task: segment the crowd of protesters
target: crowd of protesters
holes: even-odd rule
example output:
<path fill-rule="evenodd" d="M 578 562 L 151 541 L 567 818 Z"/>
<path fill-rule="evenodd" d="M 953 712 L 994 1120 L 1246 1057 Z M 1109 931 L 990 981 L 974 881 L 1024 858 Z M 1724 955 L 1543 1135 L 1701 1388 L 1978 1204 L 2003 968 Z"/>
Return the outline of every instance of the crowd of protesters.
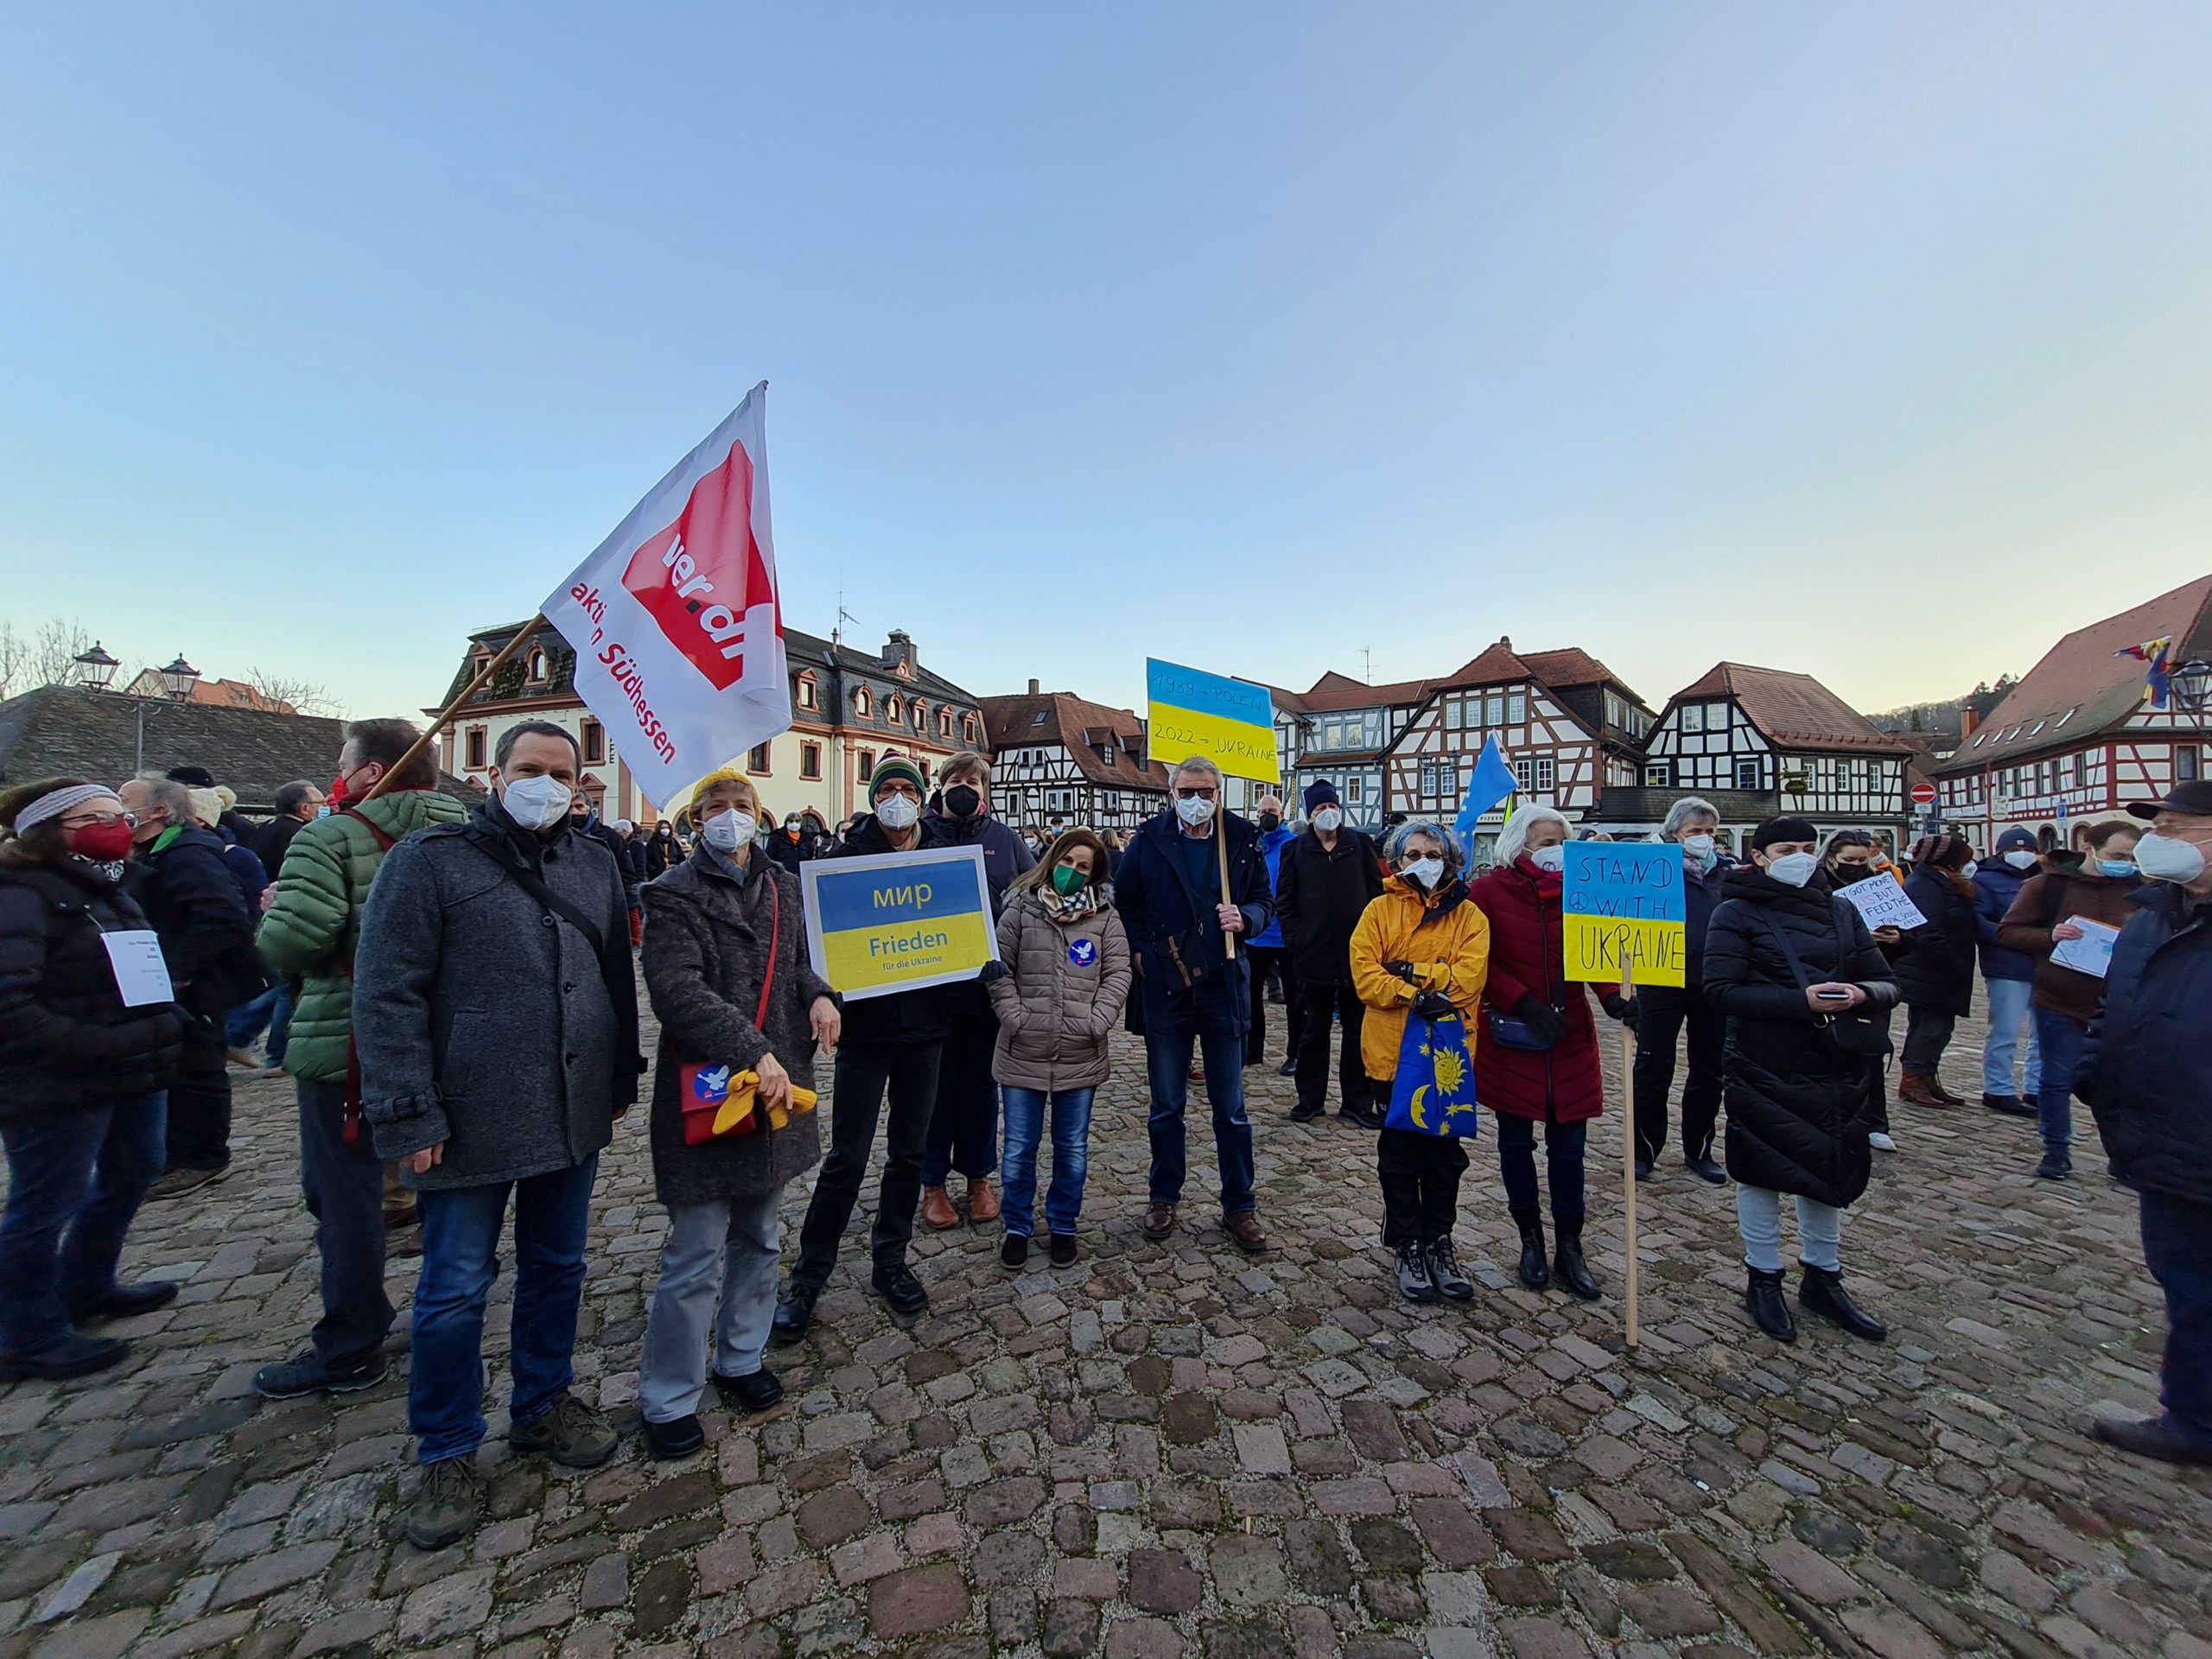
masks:
<path fill-rule="evenodd" d="M 230 1168 L 230 1063 L 280 1065 L 296 1086 L 300 1179 L 321 1261 L 320 1315 L 296 1352 L 252 1379 L 267 1397 L 359 1391 L 388 1375 L 387 1237 L 419 1225 L 408 1414 L 425 1473 L 406 1520 L 416 1545 L 442 1548 L 480 1513 L 486 1307 L 510 1212 L 514 1280 L 509 1443 L 584 1468 L 613 1454 L 616 1428 L 574 1391 L 573 1356 L 598 1159 L 645 1087 L 656 1194 L 671 1216 L 644 1338 L 639 1399 L 650 1450 L 669 1459 L 697 1452 L 707 1386 L 733 1411 L 763 1411 L 781 1398 L 767 1352 L 807 1337 L 885 1124 L 868 1283 L 902 1319 L 930 1306 L 908 1258 L 915 1225 L 995 1224 L 1006 1269 L 1025 1270 L 1038 1236 L 1039 1156 L 1050 1144 L 1043 1259 L 1057 1268 L 1079 1261 L 1091 1112 L 1117 1026 L 1141 1036 L 1150 1102 L 1147 1239 L 1184 1228 L 1190 1094 L 1203 1087 L 1214 1142 L 1218 1227 L 1238 1251 L 1266 1251 L 1243 1074 L 1263 1058 L 1265 1007 L 1281 998 L 1298 1125 L 1323 1116 L 1333 1073 L 1342 1118 L 1375 1135 L 1375 1173 L 1399 1291 L 1415 1303 L 1473 1296 L 1453 1243 L 1466 1154 L 1458 1138 L 1385 1122 L 1409 1028 L 1462 1030 L 1530 1290 L 1605 1294 L 1583 1246 L 1587 1128 L 1605 1108 L 1598 1015 L 1633 1029 L 1634 1175 L 1654 1179 L 1681 1064 L 1681 1156 L 1699 1179 L 1734 1184 L 1750 1320 L 1778 1341 L 1796 1339 L 1781 1247 L 1783 1198 L 1796 1210 L 1799 1308 L 1872 1342 L 1886 1333 L 1843 1286 L 1842 1223 L 1893 1137 L 1887 1113 L 1892 1007 L 1905 1006 L 1898 1099 L 1926 1109 L 1961 1108 L 1940 1068 L 1980 972 L 1992 1009 L 1981 1103 L 2038 1122 L 2044 1179 L 2071 1177 L 2072 1100 L 2094 1110 L 2116 1176 L 2139 1192 L 2147 1261 L 2170 1300 L 2164 1414 L 2097 1432 L 2149 1456 L 2212 1461 L 2212 1134 L 2196 1011 L 2212 995 L 2212 785 L 2190 783 L 2050 854 L 2010 831 L 1985 860 L 1955 836 L 1925 837 L 1901 871 L 1871 836 L 1775 817 L 1726 856 L 1709 802 L 1677 802 L 1656 838 L 1681 848 L 1689 922 L 1685 985 L 1622 994 L 1568 979 L 1561 931 L 1566 818 L 1534 804 L 1513 812 L 1479 876 L 1460 838 L 1433 822 L 1399 823 L 1378 849 L 1325 782 L 1240 817 L 1209 760 L 1174 769 L 1168 808 L 1120 845 L 1079 825 L 1020 835 L 993 813 L 988 762 L 961 753 L 930 772 L 894 753 L 872 769 L 866 811 L 833 828 L 811 810 L 772 823 L 740 771 L 703 779 L 672 823 L 602 822 L 582 789 L 577 743 L 557 725 L 524 720 L 498 738 L 489 798 L 471 808 L 448 794 L 407 721 L 351 725 L 329 788 L 290 785 L 260 825 L 196 768 L 108 785 L 55 777 L 0 794 L 0 1122 L 11 1176 L 0 1230 L 0 1378 L 69 1379 L 118 1363 L 128 1347 L 97 1327 L 164 1305 L 176 1286 L 118 1276 L 137 1206 L 221 1180 Z M 808 861 L 965 847 L 982 860 L 997 956 L 974 981 L 844 1001 L 817 976 L 806 944 L 801 868 Z M 686 1118 L 703 1071 L 743 1090 L 753 1132 L 700 1139 Z M 1922 924 L 1870 930 L 1848 893 L 1861 880 L 1900 880 Z M 819 1164 L 789 1274 L 779 1284 L 779 1212 L 791 1184 Z M 2076 948 L 2100 926 L 2120 930 L 2103 975 Z M 834 1071 L 826 1141 L 813 1104 L 818 1054 Z M 639 976 L 660 1029 L 652 1065 L 640 1050 Z"/>

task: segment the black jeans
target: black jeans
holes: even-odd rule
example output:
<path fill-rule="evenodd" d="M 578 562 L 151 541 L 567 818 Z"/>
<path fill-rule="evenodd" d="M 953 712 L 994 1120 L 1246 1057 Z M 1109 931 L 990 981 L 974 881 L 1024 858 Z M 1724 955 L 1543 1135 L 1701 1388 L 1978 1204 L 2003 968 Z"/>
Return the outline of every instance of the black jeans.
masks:
<path fill-rule="evenodd" d="M 1284 1000 L 1287 1032 L 1286 1054 L 1294 1058 L 1297 1054 L 1303 1014 L 1297 993 L 1297 984 L 1290 969 L 1288 951 L 1281 947 L 1249 946 L 1249 1025 L 1247 1034 L 1246 1063 L 1257 1064 L 1265 1057 L 1267 988 L 1271 976 L 1279 986 Z"/>
<path fill-rule="evenodd" d="M 1903 1065 L 1907 1071 L 1933 1077 L 1937 1072 L 1943 1055 L 1954 1033 L 1957 1016 L 1912 1005 L 1908 1010 L 1907 1029 L 1903 1052 Z"/>
<path fill-rule="evenodd" d="M 924 1186 L 943 1186 L 952 1169 L 969 1179 L 995 1176 L 999 1166 L 998 1140 L 1001 1100 L 992 1066 L 1001 1023 L 987 1006 L 957 1017 L 942 1045 L 921 1175 Z"/>
<path fill-rule="evenodd" d="M 385 1291 L 386 1236 L 383 1216 L 383 1171 L 365 1123 L 360 1124 L 354 1146 L 344 1141 L 345 1086 L 302 1079 L 296 1084 L 301 1128 L 301 1172 L 307 1207 L 314 1218 L 321 1263 L 321 1314 L 310 1336 L 315 1353 L 335 1370 L 363 1363 L 380 1350 L 395 1317 Z"/>
<path fill-rule="evenodd" d="M 1423 1245 L 1450 1237 L 1454 1229 L 1460 1180 L 1470 1161 L 1459 1137 L 1433 1135 L 1386 1128 L 1378 1133 L 1377 1174 L 1384 1204 L 1383 1244 L 1393 1250 L 1409 1245 Z"/>
<path fill-rule="evenodd" d="M 820 1292 L 834 1268 L 840 1241 L 857 1200 L 887 1090 L 889 1101 L 886 1153 L 870 1243 L 877 1267 L 904 1265 L 919 1199 L 921 1167 L 936 1090 L 942 1044 L 933 1041 L 908 1044 L 842 1044 L 836 1057 L 830 1150 L 823 1161 L 802 1227 L 799 1254 L 791 1274 L 791 1288 Z"/>
<path fill-rule="evenodd" d="M 2158 1192 L 2142 1192 L 2139 1205 L 2145 1263 L 2165 1294 L 2169 1325 L 2162 1369 L 2162 1401 L 2167 1413 L 2207 1445 L 2212 1445 L 2212 1205 Z"/>
<path fill-rule="evenodd" d="M 1580 1230 L 1585 1218 L 1584 1154 L 1586 1139 L 1586 1122 L 1554 1122 L 1546 1124 L 1545 1144 L 1552 1217 L 1557 1230 Z M 1541 1206 L 1534 1160 L 1535 1120 L 1496 1112 L 1502 1173 L 1508 1197 L 1510 1213 L 1517 1224 L 1540 1220 Z"/>
<path fill-rule="evenodd" d="M 1722 1095 L 1722 1064 L 1726 1036 L 1726 1014 L 1698 989 L 1641 986 L 1636 993 L 1638 1017 L 1633 1081 L 1637 1140 L 1640 1155 L 1654 1160 L 1667 1143 L 1669 1100 L 1675 1069 L 1678 1035 L 1688 1032 L 1688 1073 L 1682 1094 L 1682 1141 L 1685 1158 L 1709 1158 Z"/>
<path fill-rule="evenodd" d="M 227 1061 L 225 1027 L 187 1015 L 177 1073 L 168 1087 L 167 1167 L 220 1168 L 228 1165 L 232 1102 Z"/>
<path fill-rule="evenodd" d="M 1361 1053 L 1361 1034 L 1364 1009 L 1351 985 L 1301 980 L 1296 991 L 1301 1004 L 1295 1054 L 1298 1105 L 1300 1111 L 1319 1111 L 1325 1104 L 1333 1013 L 1341 1016 L 1341 1038 L 1338 1067 L 1343 1111 L 1371 1110 L 1376 1093 L 1364 1069 Z"/>

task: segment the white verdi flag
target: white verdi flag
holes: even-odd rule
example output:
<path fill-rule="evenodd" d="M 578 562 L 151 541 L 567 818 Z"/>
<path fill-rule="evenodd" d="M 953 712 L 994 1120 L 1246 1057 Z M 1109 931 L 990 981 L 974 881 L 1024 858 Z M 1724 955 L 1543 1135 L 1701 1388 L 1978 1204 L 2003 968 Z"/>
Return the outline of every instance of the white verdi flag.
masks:
<path fill-rule="evenodd" d="M 648 798 L 664 810 L 678 789 L 791 726 L 789 686 L 770 515 L 763 382 L 650 493 L 543 606 L 543 613 L 577 652 L 575 689 L 601 723 Z"/>

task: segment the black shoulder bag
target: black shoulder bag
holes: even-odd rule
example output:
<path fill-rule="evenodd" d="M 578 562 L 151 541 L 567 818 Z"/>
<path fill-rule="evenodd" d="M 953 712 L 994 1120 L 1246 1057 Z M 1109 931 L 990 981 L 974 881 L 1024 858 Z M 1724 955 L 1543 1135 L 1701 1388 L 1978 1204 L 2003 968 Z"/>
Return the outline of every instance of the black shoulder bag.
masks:
<path fill-rule="evenodd" d="M 504 869 L 531 898 L 549 912 L 563 918 L 575 926 L 592 948 L 612 1004 L 617 1010 L 623 1007 L 617 975 L 630 976 L 631 968 L 626 957 L 618 963 L 610 959 L 605 935 L 601 927 L 572 902 L 555 892 L 504 837 L 495 834 L 465 830 L 472 842 Z"/>
<path fill-rule="evenodd" d="M 1862 1007 L 1818 1016 L 1816 1021 L 1840 1052 L 1853 1057 L 1873 1058 L 1886 1057 L 1892 1050 L 1885 1009 L 1879 1017 L 1865 1013 Z M 1811 983 L 1806 969 L 1770 910 L 1760 906 L 1758 912 L 1790 967 L 1802 993 L 1809 991 Z M 1839 946 L 1839 967 L 1847 955 L 1848 941 L 1839 918 L 1832 916 Z"/>

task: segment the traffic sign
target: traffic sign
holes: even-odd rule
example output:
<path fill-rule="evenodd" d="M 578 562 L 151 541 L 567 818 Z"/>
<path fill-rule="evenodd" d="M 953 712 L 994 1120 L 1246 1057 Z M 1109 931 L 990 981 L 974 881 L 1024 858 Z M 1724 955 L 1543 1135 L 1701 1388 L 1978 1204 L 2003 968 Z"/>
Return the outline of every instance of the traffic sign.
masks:
<path fill-rule="evenodd" d="M 1937 798 L 1937 789 L 1931 782 L 1919 782 L 1911 787 L 1910 798 L 1916 805 L 1925 806 L 1930 804 Z"/>

